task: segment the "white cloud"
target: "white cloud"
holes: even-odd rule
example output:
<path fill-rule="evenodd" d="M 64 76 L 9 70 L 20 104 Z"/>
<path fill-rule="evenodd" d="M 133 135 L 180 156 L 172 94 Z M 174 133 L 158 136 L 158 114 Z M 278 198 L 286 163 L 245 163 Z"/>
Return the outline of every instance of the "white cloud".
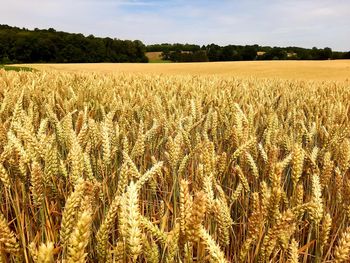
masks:
<path fill-rule="evenodd" d="M 201 44 L 215 43 L 222 44 L 235 44 L 288 45 L 293 45 L 309 47 L 315 46 L 322 47 L 329 46 L 337 50 L 350 50 L 350 2 L 345 0 L 296 0 L 292 1 L 276 0 L 258 0 L 234 1 L 224 0 L 218 1 L 200 0 L 171 0 L 63 0 L 59 1 L 47 0 L 19 0 L 11 1 L 0 0 L 1 12 L 0 23 L 23 27 L 32 28 L 36 27 L 43 28 L 53 27 L 59 30 L 104 36 L 132 39 L 139 39 L 147 43 L 172 42 L 191 42 Z"/>

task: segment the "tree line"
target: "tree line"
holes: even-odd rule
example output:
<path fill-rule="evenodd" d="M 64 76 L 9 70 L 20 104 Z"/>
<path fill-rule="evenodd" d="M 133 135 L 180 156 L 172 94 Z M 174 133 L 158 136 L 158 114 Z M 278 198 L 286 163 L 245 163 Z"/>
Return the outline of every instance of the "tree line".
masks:
<path fill-rule="evenodd" d="M 149 52 L 162 52 L 162 58 L 165 60 L 169 60 L 177 62 L 208 61 L 226 61 L 271 60 L 315 60 L 338 59 L 350 59 L 350 52 L 337 52 L 328 47 L 324 48 L 317 48 L 315 47 L 311 49 L 296 47 L 276 47 L 253 45 L 233 45 L 221 46 L 214 44 L 200 46 L 191 44 L 178 44 L 180 43 L 172 44 L 165 43 L 161 44 L 150 45 L 145 49 Z"/>
<path fill-rule="evenodd" d="M 86 37 L 82 34 L 76 34 L 63 32 L 59 32 L 51 28 L 46 30 L 42 30 L 38 29 L 30 30 L 23 28 L 13 27 L 6 25 L 0 25 L 0 64 L 19 63 L 49 62 L 56 63 L 112 62 L 149 62 L 145 54 L 145 45 L 140 41 L 123 40 L 108 38 L 101 38 L 90 35 Z"/>
<path fill-rule="evenodd" d="M 350 52 L 336 52 L 329 48 L 315 48 L 309 49 L 297 47 L 274 47 L 254 45 L 233 45 L 221 46 L 214 44 L 200 46 L 193 44 L 182 44 L 178 43 L 172 44 L 165 43 L 145 46 L 141 41 L 137 40 L 132 41 L 128 40 L 113 39 L 108 37 L 104 38 L 96 37 L 92 35 L 86 36 L 79 34 L 61 32 L 54 29 L 38 29 L 30 30 L 23 28 L 13 27 L 6 25 L 0 25 L 0 64 L 45 62 L 50 63 L 72 63 L 115 62 L 149 62 L 145 52 L 162 52 L 162 59 L 178 62 L 230 61 L 251 60 L 287 60 L 285 59 L 308 60 L 343 59 L 350 59 Z"/>

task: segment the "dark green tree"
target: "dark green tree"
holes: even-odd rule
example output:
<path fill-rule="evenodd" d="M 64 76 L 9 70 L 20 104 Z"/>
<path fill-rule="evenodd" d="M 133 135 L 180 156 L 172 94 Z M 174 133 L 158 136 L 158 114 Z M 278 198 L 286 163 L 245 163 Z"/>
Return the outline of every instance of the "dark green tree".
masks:
<path fill-rule="evenodd" d="M 0 25 L 0 61 L 8 63 L 17 62 L 21 63 L 44 62 L 67 62 L 65 63 L 77 62 L 147 62 L 148 60 L 145 54 L 145 47 L 141 41 L 134 41 L 105 38 L 98 38 L 91 35 L 87 37 L 81 34 L 74 34 L 63 32 L 58 32 L 52 28 L 45 30 L 36 29 L 32 31 L 24 28 L 22 29 L 5 25 Z"/>

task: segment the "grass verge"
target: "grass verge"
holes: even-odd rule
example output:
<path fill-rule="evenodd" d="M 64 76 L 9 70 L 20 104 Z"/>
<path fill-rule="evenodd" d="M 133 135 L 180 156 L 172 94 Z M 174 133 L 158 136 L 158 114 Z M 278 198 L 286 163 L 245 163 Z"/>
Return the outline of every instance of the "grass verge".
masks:
<path fill-rule="evenodd" d="M 172 63 L 172 61 L 168 60 L 157 59 L 153 60 L 149 60 L 149 63 Z"/>
<path fill-rule="evenodd" d="M 13 66 L 4 65 L 0 65 L 0 69 L 3 69 L 7 71 L 18 71 L 16 72 L 21 71 L 34 71 L 34 69 L 29 67 L 25 67 Z"/>

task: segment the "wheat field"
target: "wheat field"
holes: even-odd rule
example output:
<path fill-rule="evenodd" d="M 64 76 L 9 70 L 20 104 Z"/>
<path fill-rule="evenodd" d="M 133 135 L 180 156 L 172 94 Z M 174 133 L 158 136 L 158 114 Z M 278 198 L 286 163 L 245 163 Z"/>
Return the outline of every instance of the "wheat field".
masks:
<path fill-rule="evenodd" d="M 18 66 L 24 66 L 42 70 L 54 70 L 66 72 L 86 72 L 140 74 L 184 75 L 190 75 L 207 76 L 214 75 L 224 77 L 229 77 L 233 76 L 237 77 L 246 78 L 252 77 L 259 78 L 268 78 L 290 80 L 298 80 L 302 81 L 306 80 L 321 81 L 350 81 L 350 60 L 309 61 L 294 61 L 249 61 L 227 62 L 193 63 L 146 63 L 142 64 L 132 63 L 109 63 L 61 64 L 21 64 Z"/>
<path fill-rule="evenodd" d="M 348 262 L 350 258 L 350 146 L 349 115 L 350 86 L 348 82 L 308 81 L 211 76 L 81 73 L 49 71 L 25 72 L 6 72 L 0 69 L 0 262 L 214 262 Z"/>

